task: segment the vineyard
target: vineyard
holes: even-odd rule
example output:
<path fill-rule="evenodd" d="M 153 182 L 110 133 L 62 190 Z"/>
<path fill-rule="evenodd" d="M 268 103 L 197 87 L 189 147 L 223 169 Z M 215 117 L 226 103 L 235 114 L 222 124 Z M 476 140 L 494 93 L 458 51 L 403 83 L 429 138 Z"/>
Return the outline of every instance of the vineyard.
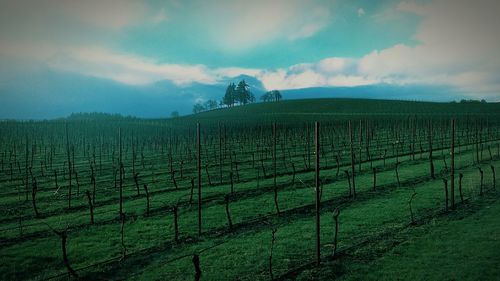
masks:
<path fill-rule="evenodd" d="M 500 104 L 447 104 L 411 102 L 328 99 L 286 101 L 216 110 L 174 119 L 157 120 L 115 117 L 97 118 L 83 114 L 51 121 L 4 121 L 0 123 L 0 212 L 0 272 L 2 280 L 125 279 L 158 280 L 303 280 L 340 278 L 358 280 L 364 277 L 398 279 L 397 272 L 423 279 L 416 268 L 436 273 L 428 278 L 475 279 L 465 266 L 451 276 L 436 268 L 442 260 L 433 255 L 418 263 L 419 251 L 427 249 L 409 245 L 410 241 L 434 251 L 444 243 L 455 249 L 467 248 L 465 258 L 447 254 L 450 259 L 462 262 L 469 257 L 478 258 L 477 273 L 490 280 L 498 276 L 499 225 L 495 218 L 499 210 L 496 175 L 500 161 Z M 383 268 L 392 268 L 393 276 L 384 275 Z M 417 238 L 433 236 L 434 244 Z M 476 242 L 464 245 L 469 238 Z"/>

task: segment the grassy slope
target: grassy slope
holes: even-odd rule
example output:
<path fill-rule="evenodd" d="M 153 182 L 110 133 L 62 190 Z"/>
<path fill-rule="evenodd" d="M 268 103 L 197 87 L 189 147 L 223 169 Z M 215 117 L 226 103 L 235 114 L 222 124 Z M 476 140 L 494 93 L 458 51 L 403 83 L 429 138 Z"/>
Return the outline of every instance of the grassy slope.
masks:
<path fill-rule="evenodd" d="M 341 258 L 334 261 L 329 260 L 319 269 L 304 270 L 297 276 L 296 280 L 329 280 L 334 277 L 341 280 L 496 280 L 500 273 L 500 269 L 497 265 L 500 261 L 498 254 L 500 247 L 500 226 L 497 215 L 500 210 L 499 198 L 498 193 L 494 192 L 478 198 L 474 201 L 467 201 L 453 212 L 443 213 L 436 217 L 421 221 L 414 225 L 397 231 L 390 235 L 380 237 L 357 249 L 350 250 L 344 253 Z"/>
<path fill-rule="evenodd" d="M 463 210 L 454 215 L 435 221 L 415 232 L 416 236 L 396 247 L 385 256 L 371 264 L 361 265 L 347 280 L 371 279 L 376 280 L 388 279 L 394 280 L 403 278 L 409 280 L 423 279 L 448 280 L 496 280 L 500 275 L 499 258 L 500 240 L 500 224 L 498 220 L 498 214 L 500 210 L 500 205 L 496 199 L 484 203 L 482 209 L 467 217 Z"/>
<path fill-rule="evenodd" d="M 478 103 L 446 103 L 382 100 L 360 99 L 333 99 L 317 99 L 287 100 L 279 102 L 250 104 L 245 106 L 237 106 L 227 109 L 219 109 L 188 116 L 181 118 L 184 120 L 199 120 L 203 121 L 212 120 L 236 120 L 252 118 L 277 119 L 287 119 L 291 118 L 300 120 L 330 118 L 333 116 L 346 116 L 350 117 L 358 115 L 369 115 L 380 116 L 404 114 L 430 115 L 451 114 L 451 115 L 476 114 L 498 115 L 500 111 L 500 103 L 488 103 L 484 104 Z"/>

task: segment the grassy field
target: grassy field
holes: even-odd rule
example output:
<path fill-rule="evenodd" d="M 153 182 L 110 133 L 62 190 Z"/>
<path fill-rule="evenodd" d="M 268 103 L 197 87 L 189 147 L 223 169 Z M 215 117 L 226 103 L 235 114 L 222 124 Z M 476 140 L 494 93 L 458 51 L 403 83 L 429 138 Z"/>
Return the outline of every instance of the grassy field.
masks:
<path fill-rule="evenodd" d="M 460 209 L 456 213 L 444 215 L 431 220 L 420 226 L 397 235 L 393 240 L 389 251 L 383 256 L 371 263 L 353 263 L 350 270 L 352 274 L 344 279 L 349 280 L 369 279 L 374 280 L 389 279 L 393 280 L 398 278 L 413 279 L 496 280 L 500 274 L 498 252 L 500 245 L 500 226 L 497 215 L 500 210 L 500 204 L 498 204 L 498 197 L 493 194 L 479 201 L 467 205 Z"/>
<path fill-rule="evenodd" d="M 244 123 L 248 123 L 250 117 L 258 122 L 264 121 L 277 120 L 284 122 L 288 121 L 295 122 L 332 120 L 333 117 L 337 120 L 352 120 L 368 118 L 375 119 L 394 118 L 398 116 L 408 116 L 417 115 L 421 117 L 471 116 L 478 115 L 493 118 L 498 117 L 499 103 L 447 103 L 404 101 L 336 98 L 332 99 L 288 100 L 277 102 L 251 104 L 241 107 L 234 107 L 229 110 L 225 109 L 219 109 L 185 117 L 181 120 L 185 122 L 188 120 L 199 120 L 204 122 L 225 120 L 240 121 Z"/>
<path fill-rule="evenodd" d="M 325 100 L 299 100 L 252 105 L 212 111 L 173 120 L 150 120 L 113 118 L 82 115 L 63 120 L 28 122 L 4 122 L 0 124 L 1 161 L 0 272 L 2 280 L 59 280 L 71 278 L 63 260 L 60 237 L 52 230 L 67 230 L 67 257 L 78 278 L 92 280 L 195 280 L 193 254 L 199 255 L 202 280 L 330 280 L 336 278 L 350 280 L 393 280 L 494 279 L 498 274 L 500 226 L 495 217 L 500 207 L 493 173 L 500 162 L 499 104 L 455 104 L 367 100 L 329 99 Z M 320 120 L 321 266 L 315 264 L 315 214 L 314 131 L 311 121 Z M 451 151 L 450 121 L 456 119 L 455 150 L 455 209 L 446 206 L 443 179 L 447 179 L 450 193 Z M 198 186 L 196 122 L 201 122 L 201 146 L 202 233 L 198 236 Z M 335 210 L 340 210 L 337 249 L 334 256 Z M 459 173 L 463 175 L 461 197 L 459 193 Z M 89 204 L 93 207 L 94 223 L 90 221 Z M 354 172 L 356 196 L 351 187 Z M 119 213 L 120 200 L 123 204 L 124 216 Z M 278 128 L 273 132 L 271 122 L 276 122 Z M 435 172 L 433 177 L 430 172 L 431 161 Z M 176 223 L 179 235 L 175 240 Z"/>

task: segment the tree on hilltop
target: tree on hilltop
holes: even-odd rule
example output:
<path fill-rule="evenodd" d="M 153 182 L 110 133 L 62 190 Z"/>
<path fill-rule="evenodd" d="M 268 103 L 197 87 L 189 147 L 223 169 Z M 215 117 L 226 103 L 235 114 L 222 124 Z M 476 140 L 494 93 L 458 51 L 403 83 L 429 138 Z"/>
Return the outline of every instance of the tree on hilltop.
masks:
<path fill-rule="evenodd" d="M 282 98 L 282 97 L 281 93 L 277 90 L 267 91 L 264 95 L 262 95 L 260 99 L 264 102 L 280 101 Z"/>
<path fill-rule="evenodd" d="M 234 105 L 236 101 L 236 86 L 234 83 L 230 83 L 226 89 L 226 92 L 224 96 L 222 101 L 223 103 L 224 104 L 229 107 L 234 106 Z"/>
<path fill-rule="evenodd" d="M 241 80 L 238 84 L 236 88 L 236 101 L 244 105 L 255 101 L 255 98 L 253 94 L 249 90 L 249 85 L 244 81 L 246 80 Z"/>

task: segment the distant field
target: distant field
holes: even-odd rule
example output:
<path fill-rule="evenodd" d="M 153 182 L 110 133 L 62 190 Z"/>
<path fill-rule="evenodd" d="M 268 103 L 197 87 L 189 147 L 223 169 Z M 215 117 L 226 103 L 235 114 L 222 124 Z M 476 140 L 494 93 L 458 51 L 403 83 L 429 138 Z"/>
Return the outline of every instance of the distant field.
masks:
<path fill-rule="evenodd" d="M 391 280 L 496 279 L 500 260 L 498 212 L 499 208 L 498 171 L 500 160 L 500 104 L 463 104 L 341 99 L 316 99 L 253 104 L 166 120 L 147 120 L 96 115 L 76 115 L 68 119 L 26 122 L 0 121 L 0 280 L 62 280 L 79 278 L 86 280 L 195 280 L 194 254 L 199 256 L 202 280 L 332 280 Z M 320 265 L 316 266 L 316 190 L 320 192 Z M 314 121 L 319 121 L 319 154 L 315 153 Z M 316 156 L 319 164 L 319 189 L 315 185 Z M 334 215 L 339 211 L 336 245 Z M 200 138 L 198 143 L 196 128 L 197 121 L 200 125 Z M 62 249 L 65 234 L 66 261 Z M 452 118 L 456 124 L 452 138 Z M 454 174 L 454 190 L 451 183 L 452 170 Z"/>
<path fill-rule="evenodd" d="M 239 121 L 243 119 L 272 120 L 286 121 L 291 120 L 316 121 L 320 120 L 337 119 L 365 118 L 369 117 L 374 118 L 385 118 L 389 116 L 406 116 L 410 115 L 427 116 L 478 115 L 496 117 L 500 116 L 500 103 L 448 103 L 426 102 L 364 99 L 333 99 L 326 99 L 286 100 L 285 101 L 253 104 L 226 109 L 220 109 L 189 116 L 184 118 L 188 119 L 203 120 L 216 120 L 225 119 L 228 121 L 235 120 Z M 246 122 L 251 122 L 251 120 L 246 120 Z"/>

